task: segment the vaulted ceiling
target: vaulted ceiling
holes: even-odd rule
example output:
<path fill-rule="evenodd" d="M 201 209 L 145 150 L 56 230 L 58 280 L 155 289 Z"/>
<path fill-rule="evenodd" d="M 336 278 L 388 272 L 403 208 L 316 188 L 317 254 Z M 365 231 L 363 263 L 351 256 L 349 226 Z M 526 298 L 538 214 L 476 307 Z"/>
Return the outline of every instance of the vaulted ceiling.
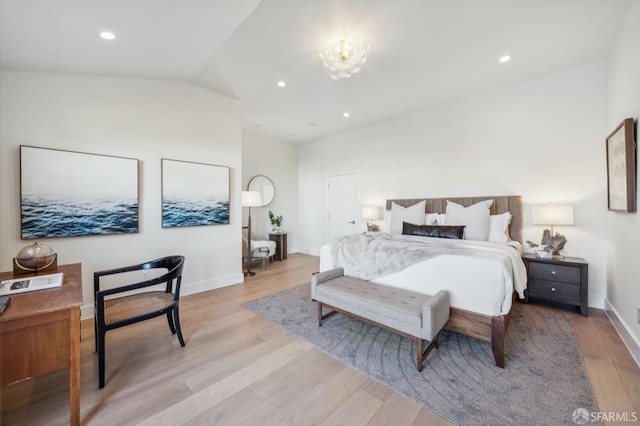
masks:
<path fill-rule="evenodd" d="M 243 124 L 246 129 L 274 139 L 297 143 L 328 136 L 607 57 L 633 0 L 215 0 L 0 0 L 0 68 L 12 70 L 188 81 L 240 100 L 244 106 Z M 332 34 L 345 30 L 359 34 L 371 44 L 368 59 L 360 72 L 347 79 L 331 80 L 318 54 Z M 103 30 L 113 31 L 117 39 L 108 42 L 97 36 Z M 498 58 L 508 53 L 513 60 L 499 64 Z M 279 80 L 286 82 L 285 88 L 276 86 Z"/>

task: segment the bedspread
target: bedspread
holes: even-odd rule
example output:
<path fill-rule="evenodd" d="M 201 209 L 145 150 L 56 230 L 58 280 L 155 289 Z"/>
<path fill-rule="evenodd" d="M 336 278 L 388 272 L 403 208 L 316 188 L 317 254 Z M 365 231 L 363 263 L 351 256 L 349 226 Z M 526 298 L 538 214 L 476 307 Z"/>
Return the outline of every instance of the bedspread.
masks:
<path fill-rule="evenodd" d="M 426 250 L 426 254 L 421 261 L 417 255 L 399 268 L 392 267 L 389 272 L 369 279 L 373 282 L 427 294 L 434 294 L 441 289 L 449 291 L 451 306 L 490 316 L 502 315 L 510 311 L 512 300 L 511 296 L 514 290 L 523 298 L 526 285 L 526 270 L 519 251 L 509 244 L 467 240 L 442 240 L 428 237 L 398 236 L 395 241 L 406 239 L 410 247 L 421 244 L 440 247 Z M 332 246 L 328 244 L 321 249 L 320 272 L 342 265 L 342 260 L 334 258 Z M 355 257 L 363 263 L 378 263 L 382 257 L 369 254 Z M 387 267 L 370 266 L 358 268 L 387 271 Z M 385 233 L 372 233 L 380 236 L 375 238 L 388 239 Z M 396 257 L 402 257 L 402 249 L 399 243 Z M 349 275 L 346 268 L 344 273 Z"/>

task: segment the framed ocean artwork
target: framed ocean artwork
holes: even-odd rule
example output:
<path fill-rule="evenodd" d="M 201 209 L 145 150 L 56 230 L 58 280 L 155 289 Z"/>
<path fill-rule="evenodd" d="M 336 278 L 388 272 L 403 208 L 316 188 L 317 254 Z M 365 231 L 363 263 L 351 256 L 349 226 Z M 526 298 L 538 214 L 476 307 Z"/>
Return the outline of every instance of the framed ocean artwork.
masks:
<path fill-rule="evenodd" d="M 229 224 L 230 176 L 230 167 L 167 159 L 161 159 L 162 177 L 162 224 L 163 228 Z"/>
<path fill-rule="evenodd" d="M 21 145 L 20 151 L 21 229 L 21 239 L 28 239 L 133 233 L 139 233 L 139 201 L 138 184 L 139 168 L 137 159 Z"/>

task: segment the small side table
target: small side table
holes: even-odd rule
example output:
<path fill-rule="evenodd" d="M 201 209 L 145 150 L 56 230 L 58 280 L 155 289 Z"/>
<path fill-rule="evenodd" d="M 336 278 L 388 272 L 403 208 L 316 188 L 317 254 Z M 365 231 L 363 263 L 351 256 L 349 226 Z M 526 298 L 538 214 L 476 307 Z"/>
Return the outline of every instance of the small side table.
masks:
<path fill-rule="evenodd" d="M 269 239 L 276 242 L 276 247 L 275 260 L 280 261 L 287 258 L 287 232 L 278 232 L 276 233 L 269 233 Z"/>
<path fill-rule="evenodd" d="M 545 259 L 540 259 L 530 254 L 524 254 L 523 259 L 527 267 L 528 279 L 526 301 L 530 298 L 555 302 L 578 307 L 583 316 L 588 316 L 588 264 L 584 259 L 572 257 Z"/>

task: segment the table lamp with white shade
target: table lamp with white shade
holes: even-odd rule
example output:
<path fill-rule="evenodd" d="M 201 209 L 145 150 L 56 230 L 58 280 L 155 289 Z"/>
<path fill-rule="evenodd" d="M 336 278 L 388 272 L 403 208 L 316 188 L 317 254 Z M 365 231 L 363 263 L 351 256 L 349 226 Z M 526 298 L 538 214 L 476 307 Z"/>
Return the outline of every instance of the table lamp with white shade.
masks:
<path fill-rule="evenodd" d="M 378 225 L 372 223 L 373 220 L 381 220 L 380 207 L 374 206 L 363 206 L 362 209 L 362 218 L 367 221 L 367 231 L 371 232 L 374 231 L 379 231 L 380 229 Z"/>
<path fill-rule="evenodd" d="M 569 226 L 574 225 L 574 218 L 573 205 L 563 204 L 548 204 L 546 205 L 536 205 L 532 206 L 532 225 L 541 225 L 548 226 L 551 228 L 543 230 L 543 235 L 541 245 L 546 246 L 545 251 L 557 256 L 566 243 L 566 238 L 562 235 L 558 233 L 554 233 L 553 226 Z M 537 251 L 536 254 L 539 257 L 545 257 L 544 254 Z"/>

